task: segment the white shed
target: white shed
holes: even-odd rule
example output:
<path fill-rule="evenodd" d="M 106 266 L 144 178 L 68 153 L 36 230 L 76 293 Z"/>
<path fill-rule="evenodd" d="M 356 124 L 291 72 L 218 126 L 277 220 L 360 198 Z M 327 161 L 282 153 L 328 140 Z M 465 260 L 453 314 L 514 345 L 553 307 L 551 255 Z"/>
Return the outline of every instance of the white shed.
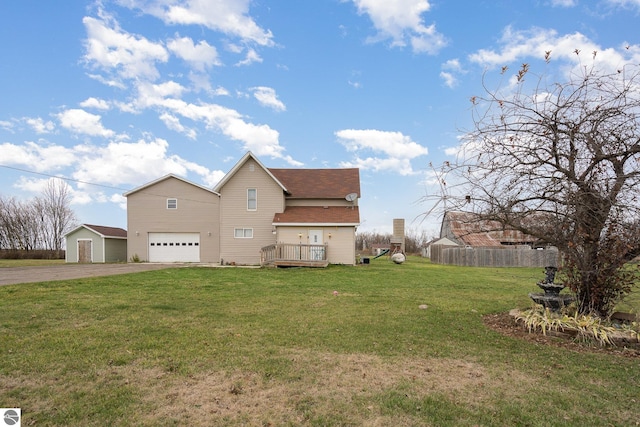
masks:
<path fill-rule="evenodd" d="M 427 258 L 431 258 L 431 246 L 437 245 L 450 246 L 459 246 L 457 243 L 445 237 L 441 237 L 430 242 L 426 247 L 422 249 L 422 256 Z"/>

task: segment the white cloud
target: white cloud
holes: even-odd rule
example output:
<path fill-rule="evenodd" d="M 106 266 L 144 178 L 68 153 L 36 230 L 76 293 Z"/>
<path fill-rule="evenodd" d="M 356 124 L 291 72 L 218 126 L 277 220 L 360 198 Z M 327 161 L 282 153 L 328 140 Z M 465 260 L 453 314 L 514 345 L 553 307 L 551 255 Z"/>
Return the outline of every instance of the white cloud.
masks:
<path fill-rule="evenodd" d="M 127 207 L 127 198 L 122 195 L 123 194 L 119 194 L 115 193 L 117 194 L 112 194 L 108 199 L 109 202 L 117 204 L 121 209 L 126 211 Z"/>
<path fill-rule="evenodd" d="M 230 94 L 228 90 L 225 88 L 220 86 L 216 88 L 211 90 L 211 94 L 214 96 L 229 96 Z"/>
<path fill-rule="evenodd" d="M 378 171 L 388 170 L 404 175 L 414 174 L 411 164 L 411 159 L 428 154 L 428 149 L 418 144 L 400 132 L 392 132 L 369 129 L 365 130 L 346 129 L 335 132 L 339 141 L 349 151 L 358 153 L 354 162 L 342 162 L 343 166 L 359 167 L 363 169 L 372 169 Z M 383 157 L 373 157 L 361 158 L 359 154 L 368 151 L 381 155 Z"/>
<path fill-rule="evenodd" d="M 88 77 L 101 83 L 107 86 L 122 89 L 126 89 L 126 85 L 123 82 L 116 78 L 109 78 L 98 74 L 88 73 L 87 74 Z"/>
<path fill-rule="evenodd" d="M 378 35 L 370 40 L 374 42 L 381 40 L 392 39 L 391 45 L 402 47 L 410 44 L 414 52 L 435 54 L 447 44 L 446 38 L 441 34 L 437 32 L 434 24 L 426 26 L 421 15 L 430 10 L 431 6 L 428 0 L 352 0 L 356 6 L 360 14 L 367 14 L 378 31 Z"/>
<path fill-rule="evenodd" d="M 605 0 L 609 3 L 615 6 L 618 6 L 628 8 L 633 8 L 640 9 L 640 0 Z"/>
<path fill-rule="evenodd" d="M 254 98 L 255 97 L 261 105 L 271 108 L 276 111 L 286 111 L 286 106 L 278 99 L 275 89 L 268 87 L 260 86 L 251 88 L 249 89 L 253 91 Z"/>
<path fill-rule="evenodd" d="M 112 142 L 103 147 L 90 146 L 78 147 L 80 159 L 77 163 L 77 170 L 73 173 L 73 178 L 84 182 L 105 183 L 116 186 L 138 182 L 150 181 L 166 174 L 173 173 L 186 176 L 187 170 L 183 165 L 183 160 L 177 156 L 167 156 L 168 142 L 162 139 L 156 139 L 151 141 L 140 140 L 132 143 L 122 142 Z"/>
<path fill-rule="evenodd" d="M 209 0 L 188 0 L 179 2 L 166 0 L 120 0 L 119 3 L 129 8 L 141 10 L 158 18 L 168 24 L 192 25 L 203 26 L 230 36 L 239 38 L 246 42 L 251 42 L 264 46 L 270 46 L 274 45 L 272 31 L 262 29 L 249 14 L 250 0 L 217 0 L 213 2 Z"/>
<path fill-rule="evenodd" d="M 10 132 L 13 132 L 14 127 L 14 123 L 13 123 L 9 121 L 4 121 L 0 120 L 0 128 Z"/>
<path fill-rule="evenodd" d="M 43 142 L 39 143 L 29 141 L 21 145 L 6 143 L 0 144 L 0 163 L 8 165 L 19 165 L 38 172 L 54 171 L 74 164 L 77 159 L 76 154 L 73 150 L 62 146 L 49 144 Z"/>
<path fill-rule="evenodd" d="M 441 80 L 442 78 L 446 87 L 452 88 L 458 85 L 458 80 L 455 75 L 449 72 L 443 71 L 441 71 L 440 74 Z"/>
<path fill-rule="evenodd" d="M 74 205 L 84 205 L 90 203 L 95 199 L 89 194 L 84 191 L 80 191 L 74 188 L 69 181 L 57 177 L 43 178 L 32 178 L 20 177 L 14 185 L 14 187 L 24 191 L 33 193 L 40 194 L 49 186 L 52 181 L 57 182 L 64 182 L 67 186 L 67 191 L 70 197 L 70 203 Z"/>
<path fill-rule="evenodd" d="M 81 107 L 86 108 L 91 108 L 105 111 L 110 109 L 109 103 L 107 101 L 93 97 L 88 98 L 79 104 Z"/>
<path fill-rule="evenodd" d="M 205 41 L 201 41 L 196 45 L 191 38 L 185 37 L 178 37 L 168 41 L 167 46 L 174 54 L 190 64 L 196 71 L 204 71 L 212 66 L 221 65 L 216 48 L 210 45 Z"/>
<path fill-rule="evenodd" d="M 50 179 L 34 178 L 30 178 L 20 177 L 17 182 L 14 183 L 14 187 L 20 189 L 24 191 L 35 193 L 41 193 L 46 187 Z"/>
<path fill-rule="evenodd" d="M 362 76 L 362 71 L 358 70 L 352 70 L 351 75 L 352 79 L 348 80 L 348 84 L 354 88 L 359 89 L 363 87 L 362 82 L 361 84 L 360 80 Z"/>
<path fill-rule="evenodd" d="M 253 49 L 248 49 L 247 52 L 245 59 L 240 61 L 235 64 L 237 66 L 247 66 L 257 62 L 258 63 L 264 62 L 263 61 L 263 60 L 257 52 Z"/>
<path fill-rule="evenodd" d="M 91 189 L 90 185 L 82 183 L 93 183 L 114 186 L 137 186 L 142 183 L 154 180 L 161 176 L 171 173 L 182 176 L 193 174 L 197 175 L 208 185 L 212 182 L 218 182 L 223 171 L 211 171 L 205 167 L 186 160 L 176 155 L 168 155 L 169 143 L 163 139 L 158 138 L 149 140 L 140 140 L 136 142 L 112 142 L 103 147 L 88 145 L 74 147 L 77 159 L 75 164 L 76 170 L 73 175 L 74 179 L 83 182 L 78 185 L 80 189 Z"/>
<path fill-rule="evenodd" d="M 185 127 L 181 124 L 179 119 L 175 116 L 171 114 L 167 113 L 160 114 L 160 119 L 164 122 L 167 127 L 168 128 L 177 132 L 181 133 L 185 135 L 189 138 L 195 140 L 197 136 L 197 131 L 194 129 Z"/>
<path fill-rule="evenodd" d="M 555 30 L 534 27 L 526 30 L 516 30 L 509 26 L 504 29 L 498 49 L 482 49 L 468 56 L 471 61 L 483 66 L 494 67 L 536 59 L 543 60 L 546 52 L 550 52 L 550 61 L 560 62 L 560 64 L 568 64 L 573 67 L 591 62 L 604 69 L 614 71 L 626 63 L 640 63 L 640 53 L 636 46 L 631 46 L 627 49 L 603 48 L 584 35 L 578 32 L 571 34 L 559 35 Z"/>
<path fill-rule="evenodd" d="M 195 173 L 201 177 L 199 178 L 203 181 L 204 185 L 212 188 L 224 177 L 226 173 L 220 170 L 212 171 L 205 167 L 195 163 L 183 160 L 183 166 L 189 171 Z"/>
<path fill-rule="evenodd" d="M 459 59 L 455 58 L 456 59 L 451 59 L 446 61 L 446 62 L 441 65 L 441 68 L 445 70 L 450 70 L 454 71 L 461 72 L 463 71 L 462 66 Z"/>
<path fill-rule="evenodd" d="M 244 47 L 242 45 L 235 43 L 226 43 L 225 48 L 226 46 L 226 50 L 232 53 L 239 54 L 243 52 L 244 51 Z"/>
<path fill-rule="evenodd" d="M 551 3 L 552 7 L 563 7 L 568 8 L 577 6 L 578 2 L 578 0 L 551 0 Z"/>
<path fill-rule="evenodd" d="M 17 165 L 41 173 L 51 173 L 67 167 L 76 170 L 71 177 L 77 183 L 73 196 L 73 203 L 82 204 L 92 201 L 106 201 L 110 198 L 105 196 L 101 189 L 93 184 L 115 187 L 134 187 L 169 173 L 185 176 L 192 174 L 199 176 L 201 181 L 212 187 L 225 175 L 223 171 L 212 171 L 203 166 L 184 159 L 179 156 L 168 154 L 168 141 L 159 138 L 148 140 L 140 140 L 136 142 L 111 142 L 106 146 L 97 146 L 89 144 L 82 144 L 69 148 L 58 145 L 30 142 L 19 145 L 7 143 L 0 144 L 0 164 Z M 23 178 L 17 185 L 21 189 L 31 191 L 39 191 L 44 180 Z"/>
<path fill-rule="evenodd" d="M 452 59 L 443 63 L 441 66 L 442 72 L 441 70 L 440 76 L 443 80 L 446 86 L 450 88 L 457 86 L 459 80 L 457 76 L 461 74 L 466 74 L 466 72 L 463 68 L 459 60 L 460 59 Z"/>
<path fill-rule="evenodd" d="M 341 167 L 356 167 L 365 170 L 373 170 L 377 172 L 388 171 L 399 173 L 401 175 L 409 175 L 413 174 L 411 163 L 409 159 L 387 158 L 370 157 L 364 158 L 358 158 L 351 162 L 340 162 Z"/>
<path fill-rule="evenodd" d="M 79 190 L 74 188 L 71 190 L 72 196 L 72 204 L 81 205 L 88 205 L 96 202 L 103 203 L 109 199 L 103 195 L 105 194 L 101 192 L 96 193 Z"/>
<path fill-rule="evenodd" d="M 82 18 L 87 32 L 87 39 L 85 43 L 85 53 L 84 58 L 87 63 L 108 73 L 111 77 L 102 77 L 106 81 L 115 80 L 114 85 L 118 85 L 118 78 L 129 79 L 137 79 L 141 78 L 155 80 L 160 76 L 156 66 L 156 62 L 166 62 L 169 58 L 169 54 L 162 44 L 150 41 L 143 37 L 130 34 L 122 30 L 114 19 L 105 15 L 104 20 L 91 17 Z"/>
<path fill-rule="evenodd" d="M 161 99 L 171 98 L 181 98 L 186 91 L 185 87 L 178 83 L 173 81 L 169 81 L 159 84 L 142 83 L 138 85 L 138 93 L 137 104 L 143 107 L 156 105 Z"/>
<path fill-rule="evenodd" d="M 56 115 L 60 122 L 61 126 L 69 130 L 74 133 L 95 136 L 110 137 L 114 135 L 114 131 L 104 128 L 101 122 L 101 116 L 92 114 L 80 109 L 68 109 Z"/>
<path fill-rule="evenodd" d="M 55 124 L 51 121 L 45 121 L 41 118 L 24 118 L 24 121 L 38 134 L 44 134 L 53 132 L 55 129 Z"/>
<path fill-rule="evenodd" d="M 220 132 L 231 139 L 242 142 L 244 150 L 249 150 L 260 156 L 268 156 L 274 158 L 281 158 L 292 164 L 300 164 L 283 154 L 284 149 L 279 142 L 279 132 L 266 125 L 257 125 L 246 121 L 243 115 L 235 110 L 216 104 L 202 102 L 198 104 L 190 103 L 172 96 L 180 94 L 182 90 L 180 86 L 170 82 L 161 85 L 141 84 L 139 88 L 138 103 L 140 107 L 159 109 L 164 112 L 170 112 L 174 115 L 178 115 L 203 124 L 209 129 Z"/>

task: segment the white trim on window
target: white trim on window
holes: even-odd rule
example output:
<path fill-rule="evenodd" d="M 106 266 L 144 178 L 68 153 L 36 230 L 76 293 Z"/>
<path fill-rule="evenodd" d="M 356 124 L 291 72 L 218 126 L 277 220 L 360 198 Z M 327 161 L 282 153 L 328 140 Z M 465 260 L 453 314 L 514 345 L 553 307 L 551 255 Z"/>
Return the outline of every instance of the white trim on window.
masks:
<path fill-rule="evenodd" d="M 253 238 L 253 228 L 234 228 L 234 238 Z"/>
<path fill-rule="evenodd" d="M 176 198 L 168 198 L 167 201 L 167 209 L 169 209 L 173 210 L 177 209 L 178 201 Z"/>
<path fill-rule="evenodd" d="M 249 188 L 248 190 L 247 188 L 247 210 L 250 211 L 256 211 L 257 209 L 257 189 L 253 188 Z"/>

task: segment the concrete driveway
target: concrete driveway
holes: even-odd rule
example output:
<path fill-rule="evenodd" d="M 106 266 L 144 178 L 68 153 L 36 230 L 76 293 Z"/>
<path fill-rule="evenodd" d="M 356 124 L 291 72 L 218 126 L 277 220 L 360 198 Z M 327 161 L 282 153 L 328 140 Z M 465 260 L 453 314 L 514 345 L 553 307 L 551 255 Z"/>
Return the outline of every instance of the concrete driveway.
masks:
<path fill-rule="evenodd" d="M 145 271 L 181 267 L 188 265 L 186 264 L 166 264 L 144 263 L 131 263 L 129 264 L 70 264 L 46 266 L 14 267 L 0 268 L 0 286 L 13 284 L 41 282 L 115 275 Z"/>

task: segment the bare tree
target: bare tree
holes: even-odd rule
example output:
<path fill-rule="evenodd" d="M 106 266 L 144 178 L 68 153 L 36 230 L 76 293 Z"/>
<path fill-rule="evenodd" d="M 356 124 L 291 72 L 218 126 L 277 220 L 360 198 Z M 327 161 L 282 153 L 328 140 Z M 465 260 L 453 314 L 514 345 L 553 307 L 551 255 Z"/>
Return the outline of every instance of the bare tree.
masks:
<path fill-rule="evenodd" d="M 26 203 L 22 203 L 14 198 L 8 199 L 0 199 L 0 242 L 2 242 L 2 248 L 13 250 L 22 250 L 27 251 L 35 249 L 38 245 L 38 233 L 34 225 L 32 210 L 30 205 Z"/>
<path fill-rule="evenodd" d="M 626 262 L 640 254 L 640 237 L 638 230 L 640 185 L 640 79 L 637 67 L 633 66 L 611 73 L 600 72 L 594 67 L 583 67 L 564 83 L 545 85 L 542 78 L 533 76 L 525 63 L 512 80 L 516 86 L 508 91 L 485 89 L 485 94 L 471 99 L 473 106 L 474 130 L 467 134 L 461 158 L 447 166 L 441 179 L 464 184 L 452 191 L 445 191 L 447 208 L 471 211 L 486 219 L 491 219 L 524 232 L 559 248 L 564 258 L 565 283 L 576 292 L 579 312 L 607 316 L 617 302 L 631 290 L 637 270 L 624 269 Z M 533 77 L 535 86 L 531 88 L 524 84 L 525 78 Z"/>
<path fill-rule="evenodd" d="M 13 198 L 4 198 L 0 196 L 0 249 L 7 249 L 17 251 L 29 251 L 40 249 L 59 251 L 63 248 L 64 233 L 70 229 L 76 222 L 76 217 L 70 206 L 71 198 L 69 188 L 64 181 L 57 179 L 51 179 L 47 184 L 41 195 L 30 201 L 21 202 Z"/>
<path fill-rule="evenodd" d="M 72 209 L 70 208 L 71 196 L 69 188 L 65 181 L 58 179 L 50 179 L 44 189 L 40 197 L 36 198 L 34 204 L 38 213 L 38 217 L 41 223 L 42 236 L 44 241 L 44 247 L 51 250 L 60 251 L 63 246 L 64 235 L 76 221 L 75 215 Z"/>
<path fill-rule="evenodd" d="M 22 249 L 22 243 L 20 240 L 19 242 L 20 232 L 17 225 L 21 222 L 20 217 L 21 213 L 18 204 L 14 198 L 6 198 L 0 197 L 0 248 L 13 250 Z"/>

